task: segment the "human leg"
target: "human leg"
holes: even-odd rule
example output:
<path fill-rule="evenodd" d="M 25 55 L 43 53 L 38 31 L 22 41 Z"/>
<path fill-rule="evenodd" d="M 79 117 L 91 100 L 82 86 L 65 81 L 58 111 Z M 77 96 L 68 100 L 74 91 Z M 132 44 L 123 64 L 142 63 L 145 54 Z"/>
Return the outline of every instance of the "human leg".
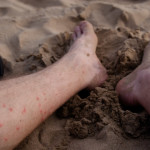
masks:
<path fill-rule="evenodd" d="M 82 89 L 86 87 L 94 87 L 100 85 L 107 77 L 105 69 L 99 61 L 95 53 L 97 42 L 97 38 L 94 32 L 92 25 L 87 22 L 83 22 L 78 26 L 77 26 L 73 35 L 74 43 L 71 47 L 69 51 L 64 57 L 54 64 L 46 69 L 37 73 L 15 79 L 13 79 L 6 81 L 1 81 L 0 88 L 0 150 L 9 150 L 13 148 L 23 139 L 44 120 L 50 115 L 59 107 L 66 102 L 69 98 Z"/>
<path fill-rule="evenodd" d="M 116 89 L 119 95 L 121 100 L 125 105 L 134 106 L 141 105 L 146 109 L 149 114 L 150 112 L 150 75 L 150 42 L 145 49 L 143 59 L 141 65 L 138 67 L 130 74 L 126 77 L 121 80 L 118 84 Z"/>

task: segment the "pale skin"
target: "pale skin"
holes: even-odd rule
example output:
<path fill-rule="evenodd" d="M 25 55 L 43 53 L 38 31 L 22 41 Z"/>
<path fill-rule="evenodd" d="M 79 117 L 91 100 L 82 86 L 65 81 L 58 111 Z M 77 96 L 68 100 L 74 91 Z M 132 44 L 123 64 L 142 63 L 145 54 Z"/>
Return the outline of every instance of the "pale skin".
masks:
<path fill-rule="evenodd" d="M 58 108 L 62 105 L 72 96 L 81 90 L 87 87 L 89 88 L 93 88 L 100 85 L 106 80 L 107 76 L 106 70 L 101 63 L 97 57 L 95 53 L 97 44 L 97 37 L 95 33 L 91 24 L 85 21 L 79 24 L 76 28 L 72 36 L 74 42 L 69 51 L 64 57 L 54 64 L 39 72 L 34 74 L 18 78 L 5 81 L 1 81 L 0 86 L 0 150 L 12 150 L 16 146 L 44 120 L 54 112 Z M 149 67 L 150 45 L 148 45 L 145 51 L 142 64 L 132 73 L 123 79 L 119 82 L 116 89 L 122 100 L 125 104 L 133 106 L 141 104 L 150 114 L 150 102 L 149 98 L 150 96 L 149 92 L 150 86 L 150 71 Z"/>
<path fill-rule="evenodd" d="M 116 89 L 122 101 L 125 105 L 134 106 L 142 105 L 147 111 L 150 115 L 150 42 L 145 49 L 143 59 L 141 65 L 136 68 L 133 72 L 119 82 Z"/>
<path fill-rule="evenodd" d="M 84 21 L 77 26 L 73 35 L 74 42 L 69 51 L 64 57 L 53 65 L 44 70 L 34 74 L 6 81 L 2 81 L 0 85 L 0 146 L 0 150 L 11 150 L 17 145 L 32 131 L 44 120 L 63 104 L 72 96 L 81 90 L 87 87 L 94 88 L 92 87 L 99 86 L 107 77 L 106 70 L 99 61 L 95 53 L 96 48 L 97 44 L 97 38 L 94 32 L 92 25 L 89 23 Z"/>

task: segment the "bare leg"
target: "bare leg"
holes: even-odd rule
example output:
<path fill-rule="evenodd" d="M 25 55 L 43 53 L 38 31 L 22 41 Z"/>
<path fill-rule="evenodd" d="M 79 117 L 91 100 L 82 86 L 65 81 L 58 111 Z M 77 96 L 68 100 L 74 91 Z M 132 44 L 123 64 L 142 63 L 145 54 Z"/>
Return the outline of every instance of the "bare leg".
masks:
<path fill-rule="evenodd" d="M 73 35 L 74 43 L 67 54 L 60 60 L 53 65 L 42 71 L 37 73 L 19 78 L 0 82 L 0 93 L 0 150 L 8 150 L 13 148 L 23 139 L 44 120 L 50 115 L 59 107 L 63 104 L 72 96 L 80 90 L 86 87 L 93 87 L 101 84 L 107 77 L 105 69 L 99 61 L 95 53 L 97 42 L 97 38 L 94 32 L 91 24 L 87 22 L 83 22 L 78 26 L 77 26 Z"/>
<path fill-rule="evenodd" d="M 150 112 L 150 43 L 149 43 L 144 52 L 143 60 L 141 64 L 138 68 L 134 70 L 134 72 L 130 74 L 119 82 L 116 89 L 119 94 L 121 99 L 124 104 L 132 106 L 142 105 L 148 112 L 149 114 Z"/>

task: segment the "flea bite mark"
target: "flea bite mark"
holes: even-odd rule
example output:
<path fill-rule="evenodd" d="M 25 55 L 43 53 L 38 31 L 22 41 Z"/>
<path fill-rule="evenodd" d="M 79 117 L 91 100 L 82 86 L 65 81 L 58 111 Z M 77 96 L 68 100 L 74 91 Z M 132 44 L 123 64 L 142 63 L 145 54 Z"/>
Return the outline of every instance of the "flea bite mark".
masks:
<path fill-rule="evenodd" d="M 1 106 L 4 108 L 6 108 L 6 105 L 4 104 Z"/>
<path fill-rule="evenodd" d="M 7 142 L 8 140 L 8 138 L 4 138 L 4 141 Z"/>
<path fill-rule="evenodd" d="M 39 97 L 37 97 L 36 100 L 39 101 Z"/>
<path fill-rule="evenodd" d="M 26 109 L 25 106 L 22 112 L 22 114 L 26 113 Z"/>
<path fill-rule="evenodd" d="M 9 110 L 11 112 L 14 110 L 10 107 Z"/>
<path fill-rule="evenodd" d="M 41 109 L 40 111 L 41 115 L 43 112 Z"/>
<path fill-rule="evenodd" d="M 41 119 L 42 123 L 45 119 L 43 116 Z"/>
<path fill-rule="evenodd" d="M 16 130 L 19 131 L 20 129 L 20 127 L 16 127 Z"/>
<path fill-rule="evenodd" d="M 3 124 L 0 123 L 0 128 L 3 127 Z"/>

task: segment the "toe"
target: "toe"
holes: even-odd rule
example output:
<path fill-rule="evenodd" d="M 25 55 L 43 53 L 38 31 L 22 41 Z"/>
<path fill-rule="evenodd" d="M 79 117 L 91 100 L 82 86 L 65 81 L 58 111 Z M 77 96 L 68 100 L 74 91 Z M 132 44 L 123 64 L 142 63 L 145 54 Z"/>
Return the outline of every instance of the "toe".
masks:
<path fill-rule="evenodd" d="M 80 26 L 78 26 L 75 28 L 75 32 L 78 39 L 81 35 L 82 34 Z"/>
<path fill-rule="evenodd" d="M 72 35 L 73 42 L 74 41 L 76 41 L 77 37 L 75 31 Z"/>
<path fill-rule="evenodd" d="M 80 24 L 81 32 L 84 33 L 94 32 L 94 30 L 92 24 L 86 21 L 82 21 Z"/>

